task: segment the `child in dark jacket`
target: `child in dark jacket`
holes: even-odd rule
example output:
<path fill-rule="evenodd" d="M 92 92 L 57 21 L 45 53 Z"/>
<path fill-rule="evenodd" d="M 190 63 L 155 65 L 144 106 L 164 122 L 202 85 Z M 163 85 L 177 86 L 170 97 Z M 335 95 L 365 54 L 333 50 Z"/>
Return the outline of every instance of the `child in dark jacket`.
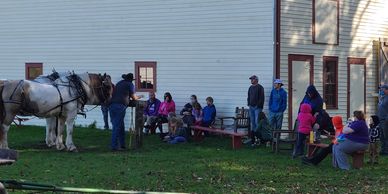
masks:
<path fill-rule="evenodd" d="M 312 113 L 312 109 L 310 105 L 306 103 L 305 103 L 301 105 L 300 112 L 297 119 L 298 124 L 297 143 L 293 153 L 293 158 L 300 156 L 304 154 L 304 149 L 307 136 L 309 136 L 311 130 L 316 120 L 316 115 L 319 113 L 316 113 L 313 117 Z"/>
<path fill-rule="evenodd" d="M 201 125 L 205 127 L 209 127 L 214 123 L 216 116 L 216 108 L 213 103 L 214 103 L 214 101 L 212 97 L 207 97 L 206 100 L 207 106 L 203 108 L 202 113 L 203 111 L 203 116 L 202 123 Z"/>
<path fill-rule="evenodd" d="M 260 112 L 259 115 L 259 119 L 258 123 L 257 128 L 256 130 L 252 131 L 251 140 L 252 146 L 254 146 L 258 144 L 266 143 L 266 146 L 269 147 L 270 143 L 272 140 L 272 131 L 273 131 L 272 127 L 269 122 L 269 121 L 264 112 Z M 260 141 L 261 142 L 256 142 L 256 138 Z"/>
<path fill-rule="evenodd" d="M 369 148 L 370 157 L 368 163 L 373 164 L 378 164 L 378 146 L 377 144 L 380 137 L 379 120 L 378 116 L 376 115 L 372 115 L 370 120 L 369 137 L 370 141 Z"/>

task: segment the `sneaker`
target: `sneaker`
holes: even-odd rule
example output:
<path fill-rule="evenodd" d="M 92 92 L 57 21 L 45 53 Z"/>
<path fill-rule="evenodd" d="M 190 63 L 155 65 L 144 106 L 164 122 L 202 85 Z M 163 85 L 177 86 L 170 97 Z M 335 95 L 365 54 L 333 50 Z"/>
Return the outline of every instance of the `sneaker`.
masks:
<path fill-rule="evenodd" d="M 243 143 L 243 144 L 247 144 L 251 143 L 252 140 L 250 139 L 246 139 L 248 140 L 244 140 Z"/>
<path fill-rule="evenodd" d="M 271 147 L 271 142 L 267 141 L 269 142 L 266 142 L 266 147 Z"/>

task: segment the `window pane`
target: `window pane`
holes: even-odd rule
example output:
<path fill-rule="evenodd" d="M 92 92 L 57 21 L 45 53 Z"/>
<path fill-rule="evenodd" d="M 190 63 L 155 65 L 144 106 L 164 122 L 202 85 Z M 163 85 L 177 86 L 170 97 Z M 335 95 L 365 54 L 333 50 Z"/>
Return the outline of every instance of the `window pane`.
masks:
<path fill-rule="evenodd" d="M 40 67 L 29 67 L 28 70 L 28 79 L 34 79 L 40 75 L 42 75 L 42 68 Z"/>
<path fill-rule="evenodd" d="M 325 75 L 323 79 L 324 83 L 324 100 L 325 102 L 327 107 L 332 108 L 336 107 L 337 105 L 337 97 L 336 93 L 337 85 L 337 70 L 336 72 L 337 65 L 337 61 L 332 59 L 325 61 L 324 62 L 324 75 Z"/>
<path fill-rule="evenodd" d="M 140 84 L 140 88 L 143 89 L 153 89 L 153 68 L 151 67 L 140 67 L 139 70 Z"/>

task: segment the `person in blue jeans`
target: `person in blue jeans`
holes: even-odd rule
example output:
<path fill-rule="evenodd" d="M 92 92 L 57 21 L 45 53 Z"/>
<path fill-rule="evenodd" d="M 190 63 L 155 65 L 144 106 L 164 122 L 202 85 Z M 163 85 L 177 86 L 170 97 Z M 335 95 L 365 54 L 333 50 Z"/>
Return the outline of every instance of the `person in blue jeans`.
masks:
<path fill-rule="evenodd" d="M 249 107 L 249 111 L 251 127 L 250 129 L 252 130 L 257 128 L 259 113 L 262 112 L 265 98 L 264 95 L 264 88 L 258 83 L 259 79 L 256 75 L 252 75 L 249 79 L 251 80 L 251 85 L 249 88 L 248 92 L 247 103 Z"/>
<path fill-rule="evenodd" d="M 113 92 L 110 107 L 109 105 L 109 109 L 113 130 L 112 128 L 111 147 L 112 151 L 125 150 L 125 130 L 124 121 L 126 110 L 129 104 L 130 100 L 137 100 L 141 98 L 141 96 L 136 96 L 134 90 L 134 86 L 132 82 L 134 79 L 132 73 L 122 75 L 123 80 L 119 81 L 116 85 L 115 89 Z"/>
<path fill-rule="evenodd" d="M 283 85 L 282 80 L 278 79 L 277 78 L 274 82 L 274 87 L 271 92 L 269 102 L 269 122 L 272 128 L 276 130 L 281 130 L 282 126 L 284 110 L 285 111 L 287 107 L 287 93 L 282 87 Z"/>

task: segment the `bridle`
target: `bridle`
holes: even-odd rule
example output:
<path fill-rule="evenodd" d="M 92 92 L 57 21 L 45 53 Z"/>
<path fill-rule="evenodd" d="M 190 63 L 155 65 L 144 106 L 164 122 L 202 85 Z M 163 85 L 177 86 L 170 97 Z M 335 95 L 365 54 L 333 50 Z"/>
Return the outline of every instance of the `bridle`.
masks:
<path fill-rule="evenodd" d="M 92 78 L 91 76 L 94 75 L 97 77 L 98 77 L 98 81 L 99 85 L 97 86 L 93 86 L 81 78 L 79 79 L 83 82 L 91 89 L 96 96 L 98 96 L 99 100 L 101 104 L 105 104 L 109 102 L 110 98 L 109 99 L 110 93 L 111 88 L 112 90 L 112 83 L 107 83 L 107 76 L 105 73 L 104 75 L 98 74 L 88 74 L 89 79 L 91 82 Z"/>

